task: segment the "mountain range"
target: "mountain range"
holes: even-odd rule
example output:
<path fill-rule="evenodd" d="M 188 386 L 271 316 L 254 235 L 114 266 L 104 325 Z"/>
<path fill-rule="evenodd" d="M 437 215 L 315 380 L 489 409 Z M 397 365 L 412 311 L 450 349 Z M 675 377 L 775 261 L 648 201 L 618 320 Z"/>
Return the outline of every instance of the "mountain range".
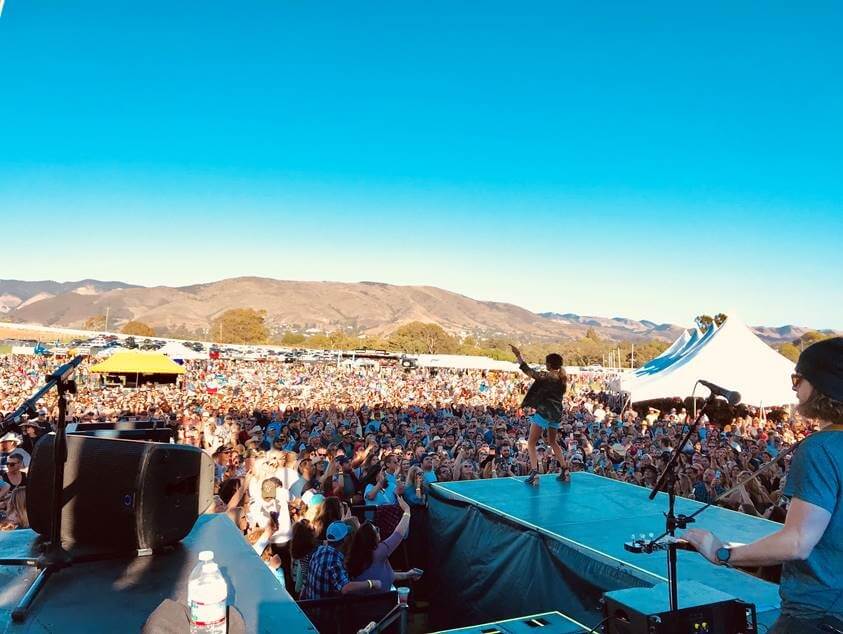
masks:
<path fill-rule="evenodd" d="M 207 330 L 212 320 L 228 309 L 248 307 L 266 311 L 266 318 L 272 332 L 279 333 L 288 330 L 317 332 L 342 329 L 359 334 L 386 334 L 403 324 L 415 321 L 437 323 L 450 332 L 464 336 L 516 336 L 535 340 L 583 337 L 591 329 L 602 338 L 614 340 L 643 340 L 655 338 L 672 342 L 682 331 L 683 327 L 672 324 L 618 317 L 607 318 L 564 313 L 535 313 L 510 303 L 481 301 L 431 286 L 399 286 L 373 282 L 350 283 L 285 281 L 258 277 L 239 277 L 210 283 L 179 287 L 145 287 L 114 281 L 84 280 L 73 282 L 0 280 L 0 312 L 6 320 L 54 326 L 79 327 L 92 316 L 108 313 L 111 328 L 116 329 L 129 320 L 139 320 L 159 329 L 172 329 L 182 325 L 191 330 Z M 811 328 L 788 325 L 779 327 L 755 327 L 756 334 L 771 344 L 794 340 Z"/>

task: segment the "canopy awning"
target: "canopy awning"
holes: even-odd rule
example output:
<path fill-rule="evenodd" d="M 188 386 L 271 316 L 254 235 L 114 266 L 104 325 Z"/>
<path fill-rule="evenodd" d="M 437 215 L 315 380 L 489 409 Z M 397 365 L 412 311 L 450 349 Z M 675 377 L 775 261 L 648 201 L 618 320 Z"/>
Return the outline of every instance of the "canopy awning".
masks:
<path fill-rule="evenodd" d="M 747 325 L 733 314 L 719 328 L 713 325 L 699 337 L 694 331 L 680 337 L 670 350 L 652 362 L 621 379 L 619 390 L 630 394 L 633 403 L 661 398 L 690 396 L 698 379 L 704 379 L 728 389 L 741 392 L 743 404 L 759 406 L 787 405 L 795 402 L 790 376 L 794 370 L 794 364 L 762 341 Z M 702 387 L 695 394 L 706 397 L 710 391 Z"/>
<path fill-rule="evenodd" d="M 92 367 L 90 371 L 96 373 L 119 374 L 185 374 L 185 369 L 163 354 L 157 352 L 123 351 L 114 354 L 106 360 Z"/>

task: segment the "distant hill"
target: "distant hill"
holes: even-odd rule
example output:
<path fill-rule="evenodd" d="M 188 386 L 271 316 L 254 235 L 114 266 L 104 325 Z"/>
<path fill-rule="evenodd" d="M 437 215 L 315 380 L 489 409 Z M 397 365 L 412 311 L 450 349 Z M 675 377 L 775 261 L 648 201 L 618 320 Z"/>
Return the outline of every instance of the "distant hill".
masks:
<path fill-rule="evenodd" d="M 373 282 L 346 283 L 285 281 L 258 277 L 242 277 L 183 287 L 143 287 L 116 281 L 83 280 L 72 282 L 0 280 L 0 309 L 8 320 L 78 328 L 90 317 L 109 311 L 110 323 L 115 329 L 130 320 L 139 320 L 158 328 L 173 328 L 182 325 L 192 330 L 208 328 L 213 319 L 228 309 L 246 307 L 266 310 L 270 330 L 329 331 L 342 329 L 355 334 L 385 334 L 408 322 L 419 321 L 439 324 L 451 333 L 467 336 L 512 336 L 535 340 L 583 337 L 589 329 L 594 329 L 601 338 L 616 340 L 641 340 L 655 338 L 672 342 L 682 331 L 682 327 L 671 324 L 617 317 L 611 318 L 552 313 L 537 314 L 509 303 L 481 301 L 438 288 L 426 286 L 399 286 Z M 793 340 L 809 329 L 795 326 L 783 326 L 778 328 L 760 327 L 755 330 L 767 342 L 773 344 Z"/>
<path fill-rule="evenodd" d="M 660 324 L 644 320 L 640 321 L 622 317 L 614 317 L 610 318 L 589 316 L 583 316 L 571 313 L 562 314 L 550 312 L 539 313 L 543 317 L 553 322 L 573 327 L 593 328 L 602 338 L 618 340 L 657 338 L 672 341 L 676 339 L 684 329 L 678 325 L 664 323 Z"/>
<path fill-rule="evenodd" d="M 83 295 L 92 295 L 116 289 L 137 287 L 131 284 L 115 281 L 103 281 L 91 279 L 85 279 L 74 282 L 58 282 L 50 280 L 34 281 L 8 280 L 0 280 L 0 313 L 8 313 L 32 303 L 58 296 L 73 293 Z"/>

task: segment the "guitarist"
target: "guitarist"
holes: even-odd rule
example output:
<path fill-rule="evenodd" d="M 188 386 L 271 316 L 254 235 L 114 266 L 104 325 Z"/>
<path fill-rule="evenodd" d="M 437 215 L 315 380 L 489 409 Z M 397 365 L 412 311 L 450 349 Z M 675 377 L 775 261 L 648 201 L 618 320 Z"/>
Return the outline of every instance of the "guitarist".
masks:
<path fill-rule="evenodd" d="M 783 529 L 752 543 L 730 548 L 707 530 L 688 529 L 682 537 L 714 564 L 754 567 L 782 564 L 780 591 L 782 613 L 768 634 L 806 634 L 839 630 L 827 628 L 843 626 L 843 432 L 843 338 L 837 337 L 816 343 L 808 348 L 800 355 L 792 381 L 799 402 L 798 413 L 819 422 L 820 430 L 806 438 L 797 450 L 788 473 L 784 494 L 792 499 Z"/>

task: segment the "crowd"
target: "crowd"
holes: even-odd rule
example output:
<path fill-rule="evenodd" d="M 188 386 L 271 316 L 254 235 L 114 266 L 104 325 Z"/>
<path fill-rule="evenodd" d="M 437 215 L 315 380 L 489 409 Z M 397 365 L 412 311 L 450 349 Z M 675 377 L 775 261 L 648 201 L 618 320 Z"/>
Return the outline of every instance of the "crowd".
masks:
<path fill-rule="evenodd" d="M 389 558 L 409 532 L 414 509 L 423 509 L 431 482 L 517 476 L 529 473 L 527 442 L 531 413 L 520 406 L 531 380 L 522 374 L 464 370 L 442 370 L 291 364 L 268 361 L 190 361 L 180 384 L 136 388 L 102 387 L 87 362 L 78 369 L 78 391 L 68 412 L 77 421 L 159 418 L 171 421 L 179 441 L 201 447 L 215 458 L 216 512 L 226 512 L 294 595 L 306 599 L 346 593 L 375 592 L 399 581 L 418 579 L 419 569 L 394 571 Z M 652 486 L 689 421 L 689 413 L 680 409 L 614 412 L 601 375 L 570 376 L 560 437 L 567 470 L 588 472 L 642 486 Z M 751 411 L 725 425 L 703 424 L 682 455 L 678 494 L 708 502 L 813 429 L 797 417 Z M 36 438 L 48 431 L 56 415 L 56 395 L 54 391 L 41 400 L 19 428 L 0 438 L 0 511 L 4 528 L 26 527 L 25 495 L 26 471 Z M 12 355 L 0 358 L 0 413 L 10 413 L 34 391 L 56 361 Z M 782 493 L 788 461 L 719 502 L 731 508 L 781 521 L 785 512 Z M 555 456 L 539 442 L 539 472 L 551 473 L 560 469 Z M 361 515 L 354 508 L 372 506 Z"/>

